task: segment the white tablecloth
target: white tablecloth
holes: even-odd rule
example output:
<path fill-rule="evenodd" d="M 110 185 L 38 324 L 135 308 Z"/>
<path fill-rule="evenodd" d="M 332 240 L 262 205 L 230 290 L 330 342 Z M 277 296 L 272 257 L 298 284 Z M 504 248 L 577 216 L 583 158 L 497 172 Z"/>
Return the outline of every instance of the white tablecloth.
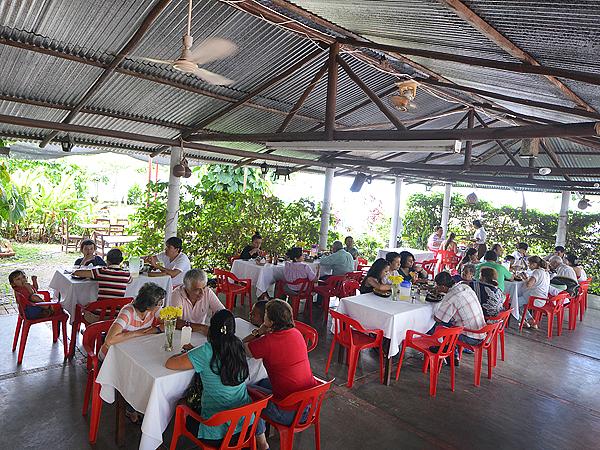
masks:
<path fill-rule="evenodd" d="M 284 268 L 284 263 L 279 263 L 275 265 L 268 263 L 264 265 L 257 265 L 254 260 L 244 260 L 238 259 L 233 262 L 231 272 L 239 278 L 246 278 L 252 280 L 252 286 L 256 288 L 256 294 L 259 295 L 269 290 L 274 285 L 277 280 L 284 278 L 283 272 Z M 318 259 L 314 262 L 307 264 L 316 272 L 318 263 Z"/>
<path fill-rule="evenodd" d="M 505 288 L 504 293 L 510 295 L 511 301 L 511 306 L 513 310 L 511 314 L 515 319 L 520 320 L 519 305 L 519 298 L 518 296 L 522 286 L 523 282 L 521 281 L 504 281 Z"/>
<path fill-rule="evenodd" d="M 378 250 L 378 258 L 385 258 L 388 253 L 393 251 L 399 253 L 403 251 L 407 251 L 413 254 L 415 258 L 415 261 L 420 262 L 428 260 L 434 259 L 434 254 L 432 251 L 420 250 L 408 248 L 386 248 Z"/>
<path fill-rule="evenodd" d="M 119 391 L 125 400 L 138 411 L 143 412 L 142 435 L 139 446 L 140 450 L 154 450 L 162 444 L 162 435 L 171 420 L 178 400 L 182 397 L 194 374 L 194 370 L 178 371 L 167 369 L 164 362 L 171 356 L 179 353 L 180 331 L 176 329 L 174 339 L 175 349 L 171 352 L 165 352 L 162 347 L 165 339 L 164 334 L 159 334 L 139 337 L 110 347 L 105 359 L 98 374 L 97 381 L 102 385 L 100 396 L 105 401 L 112 404 L 115 400 L 115 389 Z M 268 376 L 261 360 L 248 359 L 250 374 L 247 383 L 254 383 Z M 254 327 L 243 319 L 236 318 L 236 335 L 241 338 L 247 336 Z M 192 342 L 195 346 L 202 345 L 208 339 L 199 333 L 192 333 Z"/>
<path fill-rule="evenodd" d="M 60 293 L 62 306 L 69 313 L 72 324 L 77 303 L 85 305 L 97 299 L 98 293 L 98 282 L 91 280 L 77 280 L 72 278 L 70 274 L 66 274 L 61 270 L 57 270 L 48 286 L 53 289 L 56 297 Z M 148 282 L 154 282 L 166 290 L 166 294 L 165 305 L 169 305 L 173 287 L 171 277 L 167 276 L 153 277 L 149 277 L 145 275 L 141 275 L 133 279 L 127 286 L 125 296 L 128 297 L 135 297 L 142 285 Z"/>
<path fill-rule="evenodd" d="M 402 343 L 406 335 L 406 331 L 410 329 L 425 333 L 434 325 L 433 310 L 435 304 L 429 303 L 412 303 L 404 301 L 394 301 L 379 297 L 371 293 L 341 299 L 337 311 L 347 315 L 358 321 L 367 329 L 382 329 L 386 338 L 390 339 L 390 346 L 388 356 L 391 357 L 399 353 L 399 347 Z"/>

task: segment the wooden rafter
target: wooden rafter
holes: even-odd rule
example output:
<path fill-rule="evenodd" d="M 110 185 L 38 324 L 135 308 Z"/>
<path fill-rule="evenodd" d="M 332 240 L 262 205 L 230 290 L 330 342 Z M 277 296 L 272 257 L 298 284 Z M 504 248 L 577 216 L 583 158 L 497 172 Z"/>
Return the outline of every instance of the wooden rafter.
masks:
<path fill-rule="evenodd" d="M 63 123 L 70 123 L 77 115 L 81 110 L 94 96 L 113 74 L 116 69 L 130 52 L 134 50 L 155 20 L 172 0 L 159 0 L 149 12 L 144 19 L 134 34 L 121 50 L 115 56 L 103 72 L 88 89 L 83 96 L 63 120 Z M 58 131 L 53 130 L 40 142 L 40 147 L 45 147 L 58 133 Z"/>
<path fill-rule="evenodd" d="M 471 167 L 472 147 L 473 141 L 469 139 L 466 141 L 463 166 L 467 171 Z M 467 121 L 467 129 L 474 129 L 474 109 L 470 108 L 468 112 Z"/>
<path fill-rule="evenodd" d="M 541 65 L 535 58 L 515 44 L 467 6 L 459 0 L 438 0 L 460 17 L 512 56 L 528 64 L 541 67 Z M 572 101 L 589 111 L 595 111 L 595 109 L 582 99 L 567 86 L 555 76 L 550 74 L 544 76 L 566 96 Z"/>
<path fill-rule="evenodd" d="M 327 95 L 326 98 L 325 125 L 325 139 L 332 140 L 335 132 L 335 121 L 338 85 L 339 76 L 338 69 L 338 56 L 340 47 L 338 43 L 334 42 L 330 47 L 328 61 Z"/>
<path fill-rule="evenodd" d="M 500 140 L 495 141 L 502 151 L 515 166 L 520 166 L 521 164 L 519 163 L 518 159 L 513 156 L 512 154 Z M 487 128 L 488 126 L 478 113 L 474 113 L 474 116 L 477 120 L 483 127 Z"/>

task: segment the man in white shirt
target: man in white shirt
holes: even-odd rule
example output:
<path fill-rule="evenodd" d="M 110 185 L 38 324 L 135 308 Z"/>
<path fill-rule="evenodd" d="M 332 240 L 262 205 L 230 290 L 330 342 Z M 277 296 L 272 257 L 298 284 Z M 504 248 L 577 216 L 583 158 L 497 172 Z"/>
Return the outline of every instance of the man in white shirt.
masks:
<path fill-rule="evenodd" d="M 513 266 L 516 269 L 527 270 L 527 258 L 530 256 L 527 254 L 528 248 L 528 244 L 523 242 L 517 243 L 516 251 L 512 255 L 515 259 Z"/>
<path fill-rule="evenodd" d="M 173 286 L 178 286 L 183 284 L 184 274 L 191 269 L 191 264 L 189 258 L 182 251 L 182 240 L 177 237 L 171 237 L 165 241 L 165 251 L 157 255 L 148 257 L 144 259 L 154 269 L 161 272 L 156 275 L 151 274 L 151 276 L 160 276 L 167 275 L 172 278 Z"/>
<path fill-rule="evenodd" d="M 434 233 L 431 234 L 428 239 L 427 246 L 430 251 L 436 251 L 440 249 L 441 244 L 443 241 L 443 229 L 440 225 L 435 229 Z"/>
<path fill-rule="evenodd" d="M 177 328 L 181 328 L 188 321 L 193 331 L 202 333 L 207 336 L 210 318 L 218 311 L 225 308 L 216 295 L 207 285 L 207 276 L 205 272 L 199 269 L 191 269 L 185 273 L 183 280 L 183 284 L 174 290 L 171 297 L 171 305 L 176 307 L 181 305 L 183 313 L 182 319 L 177 319 Z"/>
<path fill-rule="evenodd" d="M 487 236 L 485 229 L 484 229 L 480 220 L 474 220 L 473 224 L 475 231 L 472 241 L 476 244 L 478 252 L 478 259 L 482 258 L 487 250 L 486 242 Z"/>
<path fill-rule="evenodd" d="M 554 277 L 562 277 L 570 279 L 577 282 L 577 276 L 573 268 L 564 263 L 562 257 L 555 255 L 549 258 L 549 268 L 555 273 Z"/>

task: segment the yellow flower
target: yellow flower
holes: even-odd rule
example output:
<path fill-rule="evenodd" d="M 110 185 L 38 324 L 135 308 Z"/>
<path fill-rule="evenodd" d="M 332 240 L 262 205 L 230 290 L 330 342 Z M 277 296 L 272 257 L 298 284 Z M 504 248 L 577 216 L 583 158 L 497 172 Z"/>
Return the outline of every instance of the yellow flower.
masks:
<path fill-rule="evenodd" d="M 388 278 L 392 283 L 393 284 L 399 284 L 403 282 L 404 280 L 405 279 L 401 276 L 399 275 L 393 275 L 388 277 Z"/>
<path fill-rule="evenodd" d="M 181 318 L 183 314 L 183 311 L 181 306 L 176 307 L 172 306 L 169 306 L 162 308 L 159 313 L 159 317 L 163 320 L 167 320 Z"/>

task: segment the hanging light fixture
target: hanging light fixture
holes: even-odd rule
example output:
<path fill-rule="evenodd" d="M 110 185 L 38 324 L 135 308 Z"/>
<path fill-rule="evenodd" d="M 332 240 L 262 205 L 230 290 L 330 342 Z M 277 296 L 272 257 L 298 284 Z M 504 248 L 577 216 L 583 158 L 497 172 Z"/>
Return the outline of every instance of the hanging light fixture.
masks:
<path fill-rule="evenodd" d="M 476 194 L 473 192 L 469 194 L 468 194 L 466 198 L 468 203 L 472 205 L 476 204 L 478 202 L 478 198 Z"/>
<path fill-rule="evenodd" d="M 539 174 L 543 176 L 549 175 L 551 172 L 551 168 L 545 167 L 541 167 L 538 171 Z"/>
<path fill-rule="evenodd" d="M 269 167 L 266 162 L 263 162 L 260 166 L 261 173 L 263 177 L 266 177 L 269 169 Z"/>
<path fill-rule="evenodd" d="M 74 146 L 74 142 L 72 136 L 71 136 L 67 134 L 66 139 L 61 142 L 61 146 L 63 151 L 66 152 L 71 152 L 71 151 Z"/>
<path fill-rule="evenodd" d="M 579 209 L 584 210 L 591 206 L 591 204 L 590 200 L 589 200 L 584 197 L 580 200 L 579 199 L 578 205 L 577 205 Z"/>

